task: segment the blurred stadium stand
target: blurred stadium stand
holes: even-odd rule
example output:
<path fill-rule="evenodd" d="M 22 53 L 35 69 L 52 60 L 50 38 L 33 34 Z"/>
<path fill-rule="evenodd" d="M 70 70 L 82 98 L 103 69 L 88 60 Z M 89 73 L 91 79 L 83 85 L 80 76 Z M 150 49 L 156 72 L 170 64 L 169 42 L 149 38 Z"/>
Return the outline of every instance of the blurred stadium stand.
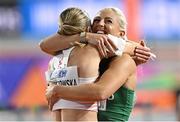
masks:
<path fill-rule="evenodd" d="M 180 14 L 178 14 L 180 6 L 180 0 L 176 0 L 172 1 L 168 0 L 110 0 L 112 1 L 106 0 L 101 1 L 97 0 L 86 0 L 85 4 L 83 0 L 37 0 L 33 1 L 27 0 L 1 0 L 0 3 L 0 120 L 15 120 L 19 121 L 24 120 L 51 120 L 51 114 L 48 110 L 44 94 L 45 92 L 46 82 L 44 78 L 44 72 L 47 68 L 47 66 L 50 56 L 44 53 L 39 49 L 38 44 L 40 40 L 51 34 L 56 33 L 58 27 L 57 23 L 59 14 L 64 8 L 75 6 L 86 10 L 90 15 L 92 19 L 97 11 L 105 7 L 113 6 L 122 9 L 125 13 L 128 20 L 128 37 L 133 40 L 144 38 L 147 44 L 158 57 L 155 61 L 150 61 L 146 64 L 142 65 L 138 67 L 138 77 L 137 98 L 135 107 L 129 120 L 140 120 L 144 121 L 149 120 L 161 120 L 176 121 L 177 119 L 176 115 L 180 115 L 179 111 L 176 111 L 177 100 L 180 99 L 175 95 L 180 88 L 180 31 Z M 10 115 L 13 118 L 9 118 Z"/>

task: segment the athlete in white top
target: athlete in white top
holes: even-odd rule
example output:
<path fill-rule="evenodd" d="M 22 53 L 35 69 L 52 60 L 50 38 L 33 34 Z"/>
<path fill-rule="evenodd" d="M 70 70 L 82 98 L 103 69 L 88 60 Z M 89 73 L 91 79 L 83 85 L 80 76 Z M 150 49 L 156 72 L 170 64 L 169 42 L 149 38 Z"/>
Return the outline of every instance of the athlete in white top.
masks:
<path fill-rule="evenodd" d="M 69 60 L 71 56 L 70 57 L 71 52 L 74 54 L 74 51 L 72 51 L 75 47 L 77 51 L 78 50 L 79 50 L 77 46 L 69 49 L 63 50 L 62 53 L 61 53 L 57 55 L 52 58 L 49 64 L 49 69 L 47 73 L 46 71 L 47 80 L 51 83 L 62 85 L 70 86 L 83 84 L 88 83 L 94 83 L 97 78 L 99 74 L 95 75 L 97 76 L 89 77 L 79 77 L 78 75 L 78 71 L 82 71 L 81 70 L 82 67 L 81 67 L 75 64 L 73 66 L 69 66 L 68 64 L 68 60 Z M 61 99 L 53 106 L 52 110 L 65 109 L 80 109 L 89 110 L 97 112 L 97 102 L 92 102 L 74 101 L 70 101 Z M 78 59 L 78 62 L 84 62 L 84 59 L 82 58 L 77 58 L 77 56 L 73 55 L 75 56 L 74 57 L 70 59 L 73 61 Z M 97 59 L 97 66 L 98 64 L 99 63 Z M 84 51 L 83 49 L 83 52 L 86 52 L 86 50 Z M 89 68 L 88 66 L 85 68 Z M 92 67 L 90 64 L 89 67 L 90 65 L 92 69 Z M 79 67 L 79 70 L 78 69 Z"/>
<path fill-rule="evenodd" d="M 101 58 L 98 51 L 93 45 L 87 44 L 79 44 L 81 43 L 77 44 L 72 48 L 65 50 L 62 51 L 52 58 L 49 64 L 48 72 L 46 72 L 47 79 L 51 86 L 52 85 L 56 84 L 67 85 L 78 85 L 86 83 L 90 83 L 95 82 L 97 78 L 99 75 L 98 71 L 99 65 Z M 53 107 L 53 111 L 55 114 L 55 120 L 58 121 L 97 121 L 97 102 L 91 101 L 84 101 L 86 102 L 80 101 L 72 101 L 60 99 Z M 90 25 L 90 20 L 86 13 L 83 11 L 77 8 L 68 8 L 61 13 L 60 18 L 60 28 L 59 32 L 63 35 L 71 35 L 83 32 L 87 30 L 87 27 L 91 26 Z"/>
<path fill-rule="evenodd" d="M 95 48 L 91 45 L 85 45 L 83 48 L 79 46 L 75 46 L 74 48 L 66 49 L 68 50 L 63 50 L 63 53 L 61 53 L 52 58 L 51 62 L 50 60 L 49 71 L 52 72 L 48 74 L 51 74 L 49 79 L 51 83 L 53 82 L 57 84 L 59 83 L 62 85 L 69 85 L 67 86 L 74 85 L 78 85 L 86 83 L 90 83 L 95 82 L 99 74 L 98 71 L 99 64 L 100 60 L 101 60 L 98 52 L 96 48 Z M 71 101 L 60 99 L 53 107 L 53 111 L 57 112 L 57 110 L 60 115 L 61 113 L 61 120 L 64 121 L 78 121 L 82 120 L 87 121 L 87 120 L 96 121 L 97 119 L 97 102 L 91 101 L 87 102 L 79 101 Z M 74 75 L 72 75 L 68 76 L 68 73 L 64 73 L 67 77 L 64 76 L 62 80 L 59 75 L 63 76 L 61 72 L 64 70 Z M 55 118 L 59 118 L 58 114 Z M 67 68 L 72 68 L 70 69 L 65 69 Z M 77 76 L 75 75 L 73 74 L 77 74 Z"/>

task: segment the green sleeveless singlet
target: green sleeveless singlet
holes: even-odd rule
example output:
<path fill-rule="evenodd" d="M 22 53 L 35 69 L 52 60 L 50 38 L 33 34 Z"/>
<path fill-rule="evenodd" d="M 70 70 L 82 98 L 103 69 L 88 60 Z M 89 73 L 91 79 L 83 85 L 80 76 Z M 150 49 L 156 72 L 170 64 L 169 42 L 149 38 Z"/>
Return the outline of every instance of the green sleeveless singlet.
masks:
<path fill-rule="evenodd" d="M 106 103 L 106 110 L 99 110 L 98 113 L 98 121 L 128 121 L 128 119 L 132 110 L 134 102 L 134 91 L 126 88 L 122 86 L 122 87 L 117 90 L 112 97 L 107 100 Z"/>

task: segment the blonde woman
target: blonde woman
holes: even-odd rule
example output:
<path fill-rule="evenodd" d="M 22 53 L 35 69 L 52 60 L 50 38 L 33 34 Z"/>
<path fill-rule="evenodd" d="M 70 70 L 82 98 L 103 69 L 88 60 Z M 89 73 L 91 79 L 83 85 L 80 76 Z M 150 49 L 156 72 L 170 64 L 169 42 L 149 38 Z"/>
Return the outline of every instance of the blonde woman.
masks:
<path fill-rule="evenodd" d="M 100 71 L 101 77 L 97 79 L 97 76 L 99 76 L 98 68 L 99 68 L 99 64 L 102 58 L 99 53 L 97 49 L 91 44 L 86 44 L 83 48 L 76 46 L 70 51 L 70 57 L 68 54 L 69 59 L 66 59 L 66 66 L 77 66 L 78 74 L 78 80 L 82 82 L 78 83 L 75 83 L 75 86 L 67 86 L 55 85 L 47 87 L 47 96 L 49 104 L 52 108 L 53 106 L 58 100 L 60 101 L 63 99 L 74 100 L 78 100 L 69 102 L 85 105 L 85 109 L 78 106 L 74 106 L 69 109 L 70 103 L 65 107 L 61 107 L 57 109 L 57 120 L 67 121 L 66 120 L 72 121 L 75 120 L 81 121 L 80 120 L 86 121 L 88 120 L 93 121 L 97 120 L 96 116 L 97 112 L 94 108 L 98 109 L 97 108 L 97 103 L 93 101 L 105 100 L 101 106 L 98 116 L 100 120 L 116 120 L 127 121 L 129 117 L 131 111 L 133 107 L 134 92 L 136 81 L 136 65 L 133 59 L 127 54 L 122 54 L 122 56 L 118 56 L 112 57 L 107 60 L 107 65 L 104 65 L 104 60 L 100 65 L 104 68 L 103 71 L 101 66 Z M 102 34 L 110 34 L 120 38 L 126 37 L 126 22 L 125 18 L 123 14 L 120 10 L 113 8 L 107 8 L 100 11 L 94 19 L 92 28 L 93 32 L 97 32 Z M 108 54 L 108 52 L 115 52 L 115 47 L 108 46 L 107 49 L 100 52 L 104 55 Z M 103 37 L 107 42 L 110 37 L 96 34 L 91 40 L 96 40 L 99 35 Z M 84 39 L 87 39 L 91 36 L 86 33 L 86 35 L 83 35 Z M 67 27 L 68 23 L 62 21 L 62 18 L 60 22 Z M 61 29 L 59 34 L 72 35 L 63 33 L 63 29 Z M 76 41 L 68 41 L 73 45 Z M 71 18 L 65 17 L 70 23 Z M 62 64 L 62 62 L 59 64 L 56 63 L 56 66 Z M 92 104 L 88 108 L 86 105 Z M 92 105 L 94 109 L 89 109 Z M 69 28 L 68 33 L 72 30 Z M 107 98 L 112 95 L 112 97 L 108 99 Z M 73 19 L 73 23 L 74 25 L 74 17 Z M 96 80 L 96 83 L 92 83 Z M 81 102 L 85 100 L 87 102 Z M 79 32 L 86 31 L 82 30 Z M 81 40 L 81 42 L 86 40 Z M 66 84 L 65 82 L 61 84 Z M 60 26 L 63 27 L 63 25 Z M 70 26 L 76 26 L 72 25 Z"/>
<path fill-rule="evenodd" d="M 98 66 L 100 61 L 100 57 L 98 51 L 92 45 L 88 45 L 76 44 L 76 45 L 69 49 L 67 49 L 57 53 L 56 54 L 51 60 L 49 63 L 49 69 L 46 73 L 50 86 L 61 84 L 62 85 L 78 85 L 88 83 L 92 83 L 97 79 L 98 75 Z M 97 121 L 97 102 L 95 101 L 84 102 L 80 101 L 72 101 L 66 100 L 60 99 L 62 100 L 57 101 L 53 107 L 52 109 L 55 115 L 55 120 L 58 121 Z M 86 13 L 80 9 L 78 8 L 69 8 L 65 10 L 60 14 L 59 23 L 60 28 L 59 33 L 63 35 L 71 35 L 83 32 L 87 30 L 90 25 L 90 20 Z M 85 71 L 84 66 L 88 63 L 89 63 L 89 65 L 85 67 L 89 69 Z M 91 60 L 92 61 L 87 61 L 87 55 Z"/>

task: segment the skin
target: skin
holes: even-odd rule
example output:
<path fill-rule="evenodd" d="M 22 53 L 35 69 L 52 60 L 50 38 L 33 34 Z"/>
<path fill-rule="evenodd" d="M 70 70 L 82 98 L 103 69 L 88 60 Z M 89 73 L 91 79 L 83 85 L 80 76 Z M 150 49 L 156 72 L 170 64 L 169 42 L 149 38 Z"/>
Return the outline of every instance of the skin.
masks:
<path fill-rule="evenodd" d="M 68 36 L 56 34 L 55 34 L 46 38 L 39 43 L 39 45 L 42 51 L 47 53 L 51 55 L 55 55 L 57 51 L 65 49 L 73 46 L 76 41 L 77 43 L 80 39 L 79 33 L 71 36 Z M 115 51 L 117 48 L 113 43 L 108 37 L 107 35 L 103 34 L 99 34 L 88 32 L 87 32 L 85 37 L 89 44 L 95 45 L 99 52 L 102 57 L 107 57 L 115 55 Z M 124 52 L 128 54 L 133 56 L 137 65 L 139 65 L 148 61 L 150 57 L 150 48 L 147 47 L 129 40 L 126 44 L 125 47 Z M 106 52 L 106 47 L 109 51 L 110 52 Z M 143 41 L 143 40 L 139 42 L 145 43 Z"/>
<path fill-rule="evenodd" d="M 69 61 L 68 62 L 68 66 L 72 66 L 76 65 L 78 68 L 78 73 L 79 77 L 83 78 L 90 77 L 97 77 L 98 75 L 98 71 L 99 63 L 101 59 L 98 50 L 92 45 L 89 44 L 83 47 L 83 48 L 79 46 L 76 46 L 72 51 L 70 55 Z M 82 110 L 76 109 L 60 109 L 62 110 L 57 110 L 53 113 L 55 113 L 55 120 L 58 121 L 97 121 L 97 112 L 93 111 Z M 52 84 L 48 87 L 53 87 L 56 86 Z M 95 102 L 90 101 L 93 103 Z"/>
<path fill-rule="evenodd" d="M 51 55 L 55 55 L 57 51 L 65 49 L 73 46 L 73 45 L 76 41 L 80 40 L 79 34 L 76 34 L 71 36 L 67 36 L 56 34 L 53 35 L 48 37 L 43 40 L 39 43 L 39 45 L 42 51 L 46 53 Z M 117 49 L 117 48 L 113 43 L 107 36 L 103 34 L 99 34 L 87 32 L 86 37 L 86 39 L 90 44 L 95 45 L 99 52 L 102 57 L 106 57 L 115 55 L 115 49 Z M 140 44 L 132 41 L 128 41 L 126 44 L 124 51 L 126 53 L 132 56 L 138 66 L 139 65 L 145 63 L 150 59 L 150 48 L 146 47 L 144 42 L 142 39 L 140 42 L 141 46 Z M 109 51 L 105 56 L 105 52 L 106 47 Z M 62 40 L 64 41 L 59 41 Z"/>
<path fill-rule="evenodd" d="M 123 86 L 129 88 L 127 89 L 135 90 L 136 84 L 136 64 L 133 59 L 129 55 L 125 54 L 124 53 L 121 57 L 117 56 L 112 60 L 109 67 L 99 79 L 97 79 L 96 83 L 86 84 L 75 86 L 67 87 L 69 86 L 56 86 L 58 85 L 48 86 L 46 94 L 47 98 L 50 108 L 51 110 L 51 108 L 57 100 L 61 99 L 61 98 L 70 100 L 87 101 L 97 101 L 106 99 L 112 95 L 116 90 Z M 94 32 L 101 30 L 105 33 L 114 35 L 119 37 L 124 36 L 125 32 L 120 30 L 119 26 L 118 19 L 115 13 L 112 11 L 104 10 L 99 16 L 98 14 L 99 20 L 95 20 L 93 24 L 93 28 Z M 90 40 L 90 35 L 87 35 L 87 39 L 89 38 Z M 82 69 L 82 73 L 86 70 L 88 69 L 86 67 L 84 71 Z M 84 65 L 85 67 L 88 65 Z"/>

